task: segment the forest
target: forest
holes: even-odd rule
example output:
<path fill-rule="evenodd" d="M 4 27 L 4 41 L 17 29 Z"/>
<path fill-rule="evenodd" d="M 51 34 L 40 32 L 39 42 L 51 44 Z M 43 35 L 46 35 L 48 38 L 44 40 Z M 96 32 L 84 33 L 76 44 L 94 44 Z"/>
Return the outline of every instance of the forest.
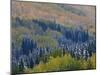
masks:
<path fill-rule="evenodd" d="M 12 26 L 11 33 L 12 39 L 11 46 L 12 58 L 11 56 L 12 63 L 11 61 L 12 67 L 12 74 L 29 73 L 47 72 L 62 71 L 78 70 L 95 69 L 96 67 L 96 39 L 95 34 L 92 33 L 87 30 L 89 29 L 84 29 L 84 28 L 81 24 L 80 26 L 68 27 L 55 21 L 51 21 L 44 19 L 33 19 L 29 20 L 20 18 L 21 17 L 15 17 L 17 18 L 12 18 Z"/>

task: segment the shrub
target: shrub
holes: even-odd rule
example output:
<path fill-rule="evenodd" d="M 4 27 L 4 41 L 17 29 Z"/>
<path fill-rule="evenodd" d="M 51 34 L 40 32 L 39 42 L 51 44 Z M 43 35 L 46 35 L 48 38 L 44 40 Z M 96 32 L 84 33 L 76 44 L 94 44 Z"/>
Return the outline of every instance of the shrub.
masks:
<path fill-rule="evenodd" d="M 87 63 L 88 62 L 87 70 L 88 69 L 95 69 L 96 67 L 96 54 L 95 53 L 88 59 Z"/>
<path fill-rule="evenodd" d="M 30 72 L 44 72 L 59 71 L 63 71 L 74 70 L 78 70 L 85 69 L 83 70 L 88 69 L 95 69 L 96 65 L 95 60 L 95 54 L 92 54 L 94 55 L 87 60 L 82 59 L 78 60 L 74 58 L 70 57 L 72 56 L 68 54 L 64 54 L 66 55 L 59 57 L 61 56 L 54 57 L 50 56 L 50 58 L 48 62 L 46 63 L 41 63 L 33 68 L 33 69 L 30 70 Z"/>

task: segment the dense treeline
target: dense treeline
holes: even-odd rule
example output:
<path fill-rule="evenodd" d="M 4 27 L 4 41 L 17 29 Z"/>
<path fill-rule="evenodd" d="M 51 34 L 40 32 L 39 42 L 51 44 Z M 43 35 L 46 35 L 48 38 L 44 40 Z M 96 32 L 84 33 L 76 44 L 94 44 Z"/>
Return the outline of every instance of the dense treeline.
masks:
<path fill-rule="evenodd" d="M 96 65 L 95 63 L 96 63 L 95 59 L 96 61 L 96 57 L 94 53 L 92 57 L 91 57 L 87 60 L 81 59 L 77 60 L 77 59 L 71 57 L 70 54 L 65 54 L 64 56 L 50 57 L 47 63 L 40 62 L 39 65 L 38 65 L 31 69 L 27 69 L 23 71 L 26 73 L 32 73 L 36 72 L 34 73 L 43 72 L 49 72 L 54 71 L 52 72 L 57 71 L 64 71 L 79 70 L 94 69 L 95 69 Z"/>
<path fill-rule="evenodd" d="M 95 36 L 88 32 L 88 30 L 83 29 L 80 25 L 80 27 L 73 28 L 69 28 L 63 25 L 59 24 L 55 22 L 48 21 L 40 19 L 26 20 L 21 19 L 17 17 L 18 18 L 13 19 L 12 22 L 12 29 L 18 29 L 22 27 L 26 28 L 31 33 L 29 34 L 23 29 L 22 31 L 24 32 L 17 32 L 17 35 L 12 33 L 12 35 L 16 36 L 18 38 L 12 38 L 13 42 L 12 40 L 12 72 L 15 73 L 22 73 L 29 68 L 32 68 L 39 64 L 42 60 L 43 63 L 47 63 L 49 60 L 50 56 L 56 57 L 57 56 L 63 57 L 66 53 L 71 55 L 71 57 L 76 59 L 78 60 L 82 59 L 87 60 L 95 53 L 96 47 Z M 46 35 L 50 33 L 52 35 Z M 53 33 L 51 32 L 52 30 L 53 32 Z M 60 33 L 59 34 L 59 35 L 56 34 Z M 56 37 L 53 36 L 56 35 Z M 49 32 L 47 31 L 50 30 Z"/>

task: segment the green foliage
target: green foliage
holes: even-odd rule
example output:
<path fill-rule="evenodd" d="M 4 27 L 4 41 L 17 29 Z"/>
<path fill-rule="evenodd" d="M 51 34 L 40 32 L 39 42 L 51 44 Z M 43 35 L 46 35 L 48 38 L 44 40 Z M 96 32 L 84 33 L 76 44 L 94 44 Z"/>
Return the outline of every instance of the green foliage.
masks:
<path fill-rule="evenodd" d="M 52 38 L 53 37 L 45 36 L 46 35 L 42 36 L 37 35 L 32 37 L 34 38 L 32 39 L 36 40 L 37 43 L 38 41 L 38 47 L 44 47 L 49 46 L 53 48 L 57 46 L 57 41 Z"/>
<path fill-rule="evenodd" d="M 15 65 L 13 66 L 12 67 L 12 75 L 18 74 L 19 73 L 23 73 L 23 69 L 22 66 L 19 66 Z M 15 67 L 14 68 L 14 66 L 15 66 Z"/>
<path fill-rule="evenodd" d="M 87 60 L 82 59 L 78 60 L 74 58 L 73 58 L 68 54 L 64 54 L 66 55 L 59 57 L 61 56 L 53 57 L 51 55 L 47 63 L 42 63 L 44 62 L 41 63 L 40 61 L 40 64 L 36 66 L 32 69 L 28 70 L 30 71 L 26 70 L 25 73 L 26 71 L 31 72 L 43 72 L 58 71 L 63 71 L 67 70 L 65 71 L 72 70 L 78 70 L 85 69 L 83 70 L 88 69 L 95 69 L 96 65 L 95 58 L 95 54 L 92 54 L 94 55 Z"/>
<path fill-rule="evenodd" d="M 96 54 L 93 54 L 92 57 L 89 58 L 87 62 L 88 62 L 88 69 L 96 69 Z"/>
<path fill-rule="evenodd" d="M 62 55 L 62 50 L 60 49 L 55 49 L 50 55 L 53 57 L 57 57 L 57 56 L 61 57 Z"/>
<path fill-rule="evenodd" d="M 51 49 L 55 49 L 51 51 L 53 52 L 51 52 L 46 54 L 46 55 L 44 54 L 43 56 L 39 57 L 38 56 L 38 60 L 40 60 L 40 63 L 39 64 L 35 64 L 35 68 L 34 66 L 33 69 L 25 69 L 24 71 L 25 73 L 40 72 L 58 71 L 70 70 L 74 70 L 89 69 L 95 69 L 96 67 L 96 57 L 95 55 L 97 54 L 93 54 L 93 56 L 86 60 L 84 59 L 80 59 L 78 60 L 74 58 L 69 54 L 67 54 L 63 55 L 63 53 L 61 49 L 57 49 L 58 43 L 57 38 L 63 35 L 66 36 L 66 35 L 62 34 L 67 31 L 63 28 L 63 25 L 61 30 L 61 26 L 60 26 L 54 22 L 52 23 L 44 20 L 39 22 L 39 25 L 34 23 L 29 22 L 25 20 L 25 22 L 23 19 L 22 23 L 19 19 L 17 24 L 13 26 L 12 33 L 12 38 L 15 42 L 20 48 L 20 46 L 22 42 L 23 36 L 24 34 L 28 34 L 33 40 L 37 42 L 38 47 L 44 48 L 49 46 Z M 21 67 L 16 66 L 14 67 L 12 72 L 17 73 L 23 72 L 23 66 Z M 71 34 L 73 29 L 74 28 L 72 28 L 70 24 L 69 27 L 71 31 Z M 89 46 L 92 47 L 88 49 L 92 50 L 93 46 Z M 46 31 L 42 30 L 45 29 Z"/>

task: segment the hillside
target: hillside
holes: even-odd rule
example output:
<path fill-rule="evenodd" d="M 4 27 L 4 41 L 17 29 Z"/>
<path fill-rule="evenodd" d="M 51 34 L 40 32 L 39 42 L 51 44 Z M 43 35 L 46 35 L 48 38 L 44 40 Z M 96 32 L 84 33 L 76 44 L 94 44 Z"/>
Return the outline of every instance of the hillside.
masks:
<path fill-rule="evenodd" d="M 24 2 L 12 1 L 12 17 L 18 17 L 26 19 L 44 19 L 48 20 L 55 21 L 58 23 L 66 25 L 74 26 L 81 25 L 83 26 L 84 24 L 84 27 L 89 29 L 91 31 L 95 32 L 95 8 L 94 6 L 88 6 L 74 5 L 75 6 L 68 4 L 70 5 L 56 4 L 45 3 L 41 4 L 43 3 L 28 2 Z"/>
<path fill-rule="evenodd" d="M 29 73 L 48 72 L 57 71 L 82 70 L 91 69 L 95 69 L 96 67 L 96 44 L 95 19 L 95 7 L 93 6 L 72 5 L 68 4 L 62 4 L 46 3 L 30 2 L 26 2 L 12 1 L 11 21 L 11 51 L 12 55 L 11 60 L 12 69 L 12 74 Z"/>

